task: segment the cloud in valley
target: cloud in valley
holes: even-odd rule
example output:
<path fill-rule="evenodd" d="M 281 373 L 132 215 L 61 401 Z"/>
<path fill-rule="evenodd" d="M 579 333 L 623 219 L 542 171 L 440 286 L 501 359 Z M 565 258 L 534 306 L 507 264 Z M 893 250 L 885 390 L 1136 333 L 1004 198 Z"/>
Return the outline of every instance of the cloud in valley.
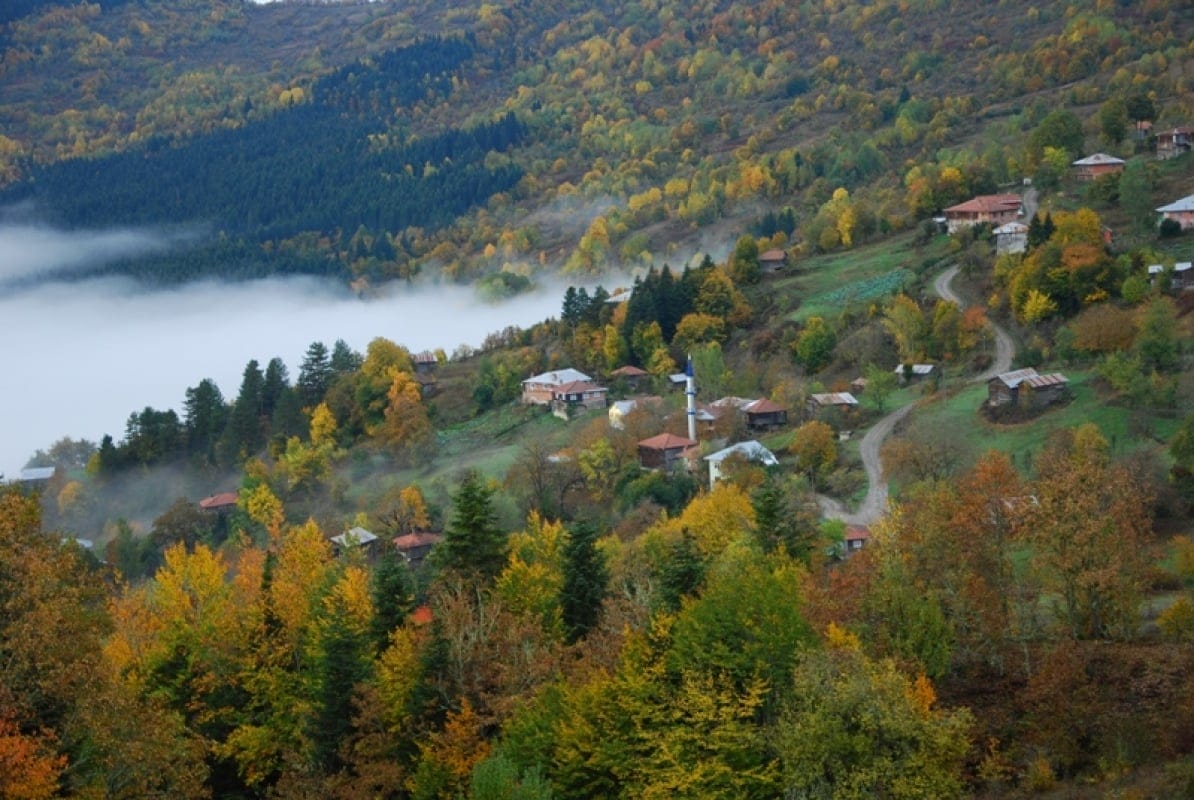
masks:
<path fill-rule="evenodd" d="M 252 358 L 263 366 L 276 355 L 286 362 L 293 381 L 309 343 L 319 340 L 330 346 L 339 338 L 362 353 L 373 338 L 385 337 L 414 350 L 479 345 L 488 334 L 511 325 L 525 327 L 559 313 L 562 291 L 558 286 L 495 305 L 480 303 L 470 288 L 456 287 L 397 288 L 376 299 L 362 300 L 338 285 L 312 278 L 283 278 L 231 284 L 208 282 L 167 290 L 148 290 L 122 278 L 43 283 L 0 292 L 0 332 L 8 345 L 0 385 L 6 413 L 0 419 L 0 472 L 11 478 L 37 448 L 45 449 L 64 436 L 97 440 L 107 432 L 119 441 L 129 414 L 146 406 L 181 411 L 186 389 L 211 377 L 230 401 L 237 394 L 244 366 Z M 129 254 L 126 244 L 153 241 L 153 236 L 132 231 L 57 238 L 44 227 L 45 239 L 28 236 L 29 226 L 0 226 L 0 262 L 7 277 L 97 262 L 96 253 L 111 245 L 113 256 Z M 31 256 L 21 248 L 44 247 L 56 256 Z"/>

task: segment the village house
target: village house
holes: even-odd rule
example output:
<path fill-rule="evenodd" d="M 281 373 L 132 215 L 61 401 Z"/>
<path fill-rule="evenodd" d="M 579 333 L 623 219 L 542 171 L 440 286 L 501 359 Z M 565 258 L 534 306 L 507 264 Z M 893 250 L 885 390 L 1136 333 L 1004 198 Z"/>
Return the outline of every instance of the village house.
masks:
<path fill-rule="evenodd" d="M 948 233 L 952 234 L 964 228 L 977 226 L 985 223 L 995 227 L 1017 220 L 1022 214 L 1022 205 L 1021 196 L 1014 194 L 1003 194 L 999 195 L 982 195 L 960 204 L 943 209 Z"/>
<path fill-rule="evenodd" d="M 1068 387 L 1068 380 L 1062 373 L 1055 373 L 1040 375 L 1031 367 L 996 375 L 988 381 L 988 407 L 997 407 L 1006 405 L 1033 408 L 1042 407 L 1057 401 Z"/>
<path fill-rule="evenodd" d="M 624 430 L 626 418 L 633 412 L 646 407 L 659 408 L 662 404 L 662 398 L 658 396 L 643 396 L 612 402 L 609 407 L 608 415 L 610 427 L 619 430 Z"/>
<path fill-rule="evenodd" d="M 434 547 L 444 539 L 442 535 L 426 531 L 413 531 L 413 532 L 397 537 L 393 541 L 394 546 L 412 568 L 416 568 L 421 565 Z"/>
<path fill-rule="evenodd" d="M 788 261 L 787 253 L 781 249 L 770 249 L 758 255 L 758 260 L 761 271 L 765 274 L 774 274 L 783 272 L 787 265 Z"/>
<path fill-rule="evenodd" d="M 432 372 L 438 365 L 438 360 L 435 354 L 430 351 L 423 351 L 413 356 L 412 358 L 416 374 L 426 374 Z"/>
<path fill-rule="evenodd" d="M 56 475 L 56 466 L 40 467 L 25 468 L 20 471 L 18 478 L 19 483 L 22 489 L 30 492 L 44 490 Z"/>
<path fill-rule="evenodd" d="M 1126 162 L 1122 159 L 1117 158 L 1104 153 L 1096 153 L 1071 163 L 1078 181 L 1092 181 L 1107 174 L 1117 174 L 1122 172 Z"/>
<path fill-rule="evenodd" d="M 611 372 L 609 376 L 613 379 L 624 379 L 631 390 L 637 390 L 641 382 L 649 378 L 650 374 L 646 371 L 638 367 L 631 365 L 625 365 Z"/>
<path fill-rule="evenodd" d="M 1171 274 L 1170 287 L 1175 291 L 1182 291 L 1194 288 L 1194 262 L 1177 262 L 1174 266 Z M 1165 265 L 1154 264 L 1147 266 L 1150 284 L 1155 284 L 1158 276 L 1163 275 L 1166 271 Z"/>
<path fill-rule="evenodd" d="M 537 375 L 522 381 L 522 402 L 528 404 L 549 405 L 553 402 L 555 389 L 571 383 L 592 381 L 591 377 L 572 368 L 567 368 Z"/>
<path fill-rule="evenodd" d="M 209 512 L 218 513 L 230 511 L 237 507 L 238 495 L 235 491 L 214 494 L 199 501 L 198 505 L 201 510 Z"/>
<path fill-rule="evenodd" d="M 699 452 L 699 442 L 669 433 L 663 433 L 638 442 L 638 452 L 641 466 L 647 469 L 657 469 L 672 471 L 681 468 L 691 472 L 696 458 Z"/>
<path fill-rule="evenodd" d="M 931 376 L 934 370 L 934 364 L 922 364 L 912 363 L 910 364 L 898 364 L 893 370 L 897 378 L 901 383 L 918 381 L 923 380 Z"/>
<path fill-rule="evenodd" d="M 555 388 L 552 392 L 551 410 L 554 415 L 566 420 L 585 411 L 606 407 L 608 390 L 590 381 L 575 381 Z"/>
<path fill-rule="evenodd" d="M 858 401 L 850 392 L 836 392 L 832 393 L 817 393 L 809 396 L 807 402 L 807 410 L 810 416 L 815 416 L 822 411 L 833 408 L 843 411 L 848 411 L 858 407 Z"/>
<path fill-rule="evenodd" d="M 737 456 L 747 461 L 760 464 L 764 466 L 774 466 L 778 464 L 778 458 L 768 449 L 756 440 L 749 440 L 732 445 L 707 456 L 703 459 L 709 464 L 709 486 L 712 491 L 717 481 L 722 478 L 721 466 L 726 459 L 732 456 Z"/>
<path fill-rule="evenodd" d="M 848 525 L 844 537 L 842 544 L 842 548 L 846 556 L 850 555 L 862 549 L 870 541 L 870 532 L 867 527 L 858 525 Z"/>
<path fill-rule="evenodd" d="M 1013 221 L 1000 226 L 993 231 L 995 238 L 996 250 L 997 254 L 1010 254 L 1023 253 L 1027 250 L 1028 226 L 1018 221 Z"/>
<path fill-rule="evenodd" d="M 361 527 L 357 526 L 339 535 L 331 537 L 334 553 L 339 555 L 351 547 L 358 547 L 367 553 L 371 553 L 374 545 L 378 538 L 375 534 Z"/>
<path fill-rule="evenodd" d="M 741 408 L 745 416 L 747 427 L 752 430 L 768 430 L 787 425 L 787 409 L 777 403 L 766 398 L 762 398 L 748 403 Z"/>
<path fill-rule="evenodd" d="M 1156 133 L 1157 157 L 1160 161 L 1175 158 L 1190 152 L 1194 144 L 1194 127 L 1180 126 L 1168 129 L 1161 130 Z"/>
<path fill-rule="evenodd" d="M 1163 219 L 1173 219 L 1180 225 L 1182 230 L 1194 229 L 1194 195 L 1189 195 L 1174 202 L 1155 209 L 1161 214 Z"/>

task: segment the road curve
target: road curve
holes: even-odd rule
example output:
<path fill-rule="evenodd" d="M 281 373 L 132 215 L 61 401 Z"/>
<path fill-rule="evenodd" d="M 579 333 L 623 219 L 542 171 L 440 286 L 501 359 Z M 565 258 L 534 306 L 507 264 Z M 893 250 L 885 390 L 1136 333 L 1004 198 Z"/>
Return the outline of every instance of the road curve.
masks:
<path fill-rule="evenodd" d="M 871 525 L 887 511 L 888 485 L 883 475 L 880 451 L 883 443 L 898 423 L 912 411 L 916 403 L 909 403 L 884 416 L 867 431 L 860 444 L 860 455 L 868 481 L 867 493 L 857 512 L 848 512 L 840 501 L 824 495 L 816 495 L 823 517 L 841 520 L 847 524 Z M 971 382 L 984 382 L 997 375 L 1010 370 L 1015 348 L 1010 335 L 994 323 L 988 322 L 994 338 L 996 353 L 991 366 L 983 373 L 971 379 Z M 934 280 L 933 287 L 937 296 L 963 307 L 963 303 L 950 284 L 960 269 L 955 265 L 942 273 Z"/>
<path fill-rule="evenodd" d="M 992 322 L 988 321 L 995 343 L 995 356 L 991 365 L 985 372 L 971 379 L 974 382 L 984 382 L 999 374 L 1010 371 L 1015 350 L 1014 342 L 1006 331 Z M 956 264 L 942 273 L 934 280 L 933 287 L 935 293 L 941 298 L 955 303 L 961 308 L 965 308 L 965 304 L 953 290 L 951 284 L 960 269 Z"/>

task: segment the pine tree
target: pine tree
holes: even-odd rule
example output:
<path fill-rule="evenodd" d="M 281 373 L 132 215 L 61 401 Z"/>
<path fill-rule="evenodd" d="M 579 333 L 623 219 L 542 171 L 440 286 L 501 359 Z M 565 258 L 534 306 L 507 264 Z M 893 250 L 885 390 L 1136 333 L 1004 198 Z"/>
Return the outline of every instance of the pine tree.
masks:
<path fill-rule="evenodd" d="M 256 360 L 250 360 L 244 371 L 240 391 L 231 411 L 220 445 L 221 457 L 224 465 L 238 464 L 245 458 L 258 452 L 265 444 L 262 409 L 264 376 Z"/>
<path fill-rule="evenodd" d="M 591 523 L 582 522 L 572 525 L 564 551 L 564 578 L 560 601 L 563 620 L 569 641 L 574 642 L 582 638 L 595 627 L 599 620 L 608 582 L 608 574 L 602 554 L 596 549 L 597 528 Z"/>
<path fill-rule="evenodd" d="M 216 461 L 216 445 L 227 423 L 228 409 L 218 386 L 210 379 L 204 379 L 196 386 L 187 389 L 184 407 L 187 448 L 190 455 L 205 464 L 214 465 Z"/>
<path fill-rule="evenodd" d="M 391 632 L 402 624 L 414 606 L 415 582 L 406 559 L 391 542 L 385 546 L 373 568 L 370 586 L 375 611 L 372 623 L 373 638 L 380 653 L 388 644 Z"/>
<path fill-rule="evenodd" d="M 498 527 L 493 504 L 494 488 L 475 470 L 469 470 L 465 474 L 457 492 L 453 495 L 454 517 L 452 524 L 446 531 L 445 538 L 436 551 L 440 556 L 442 566 L 467 574 L 472 573 L 488 581 L 501 570 L 505 562 L 505 536 Z"/>
<path fill-rule="evenodd" d="M 268 417 L 272 416 L 281 395 L 290 385 L 288 372 L 287 368 L 281 358 L 275 357 L 268 362 L 265 372 L 262 393 L 262 413 Z"/>
<path fill-rule="evenodd" d="M 670 546 L 671 551 L 663 566 L 659 579 L 661 604 L 667 609 L 673 611 L 680 610 L 682 597 L 694 595 L 705 578 L 705 565 L 695 539 L 688 528 L 684 528 L 680 539 Z"/>
<path fill-rule="evenodd" d="M 363 363 L 363 357 L 355 351 L 342 339 L 338 339 L 334 344 L 330 359 L 330 372 L 335 376 L 345 375 L 357 371 Z"/>
<path fill-rule="evenodd" d="M 332 378 L 332 370 L 329 362 L 327 347 L 322 343 L 317 341 L 312 343 L 308 348 L 300 368 L 299 376 L 296 383 L 302 405 L 306 407 L 313 407 L 323 400 Z"/>

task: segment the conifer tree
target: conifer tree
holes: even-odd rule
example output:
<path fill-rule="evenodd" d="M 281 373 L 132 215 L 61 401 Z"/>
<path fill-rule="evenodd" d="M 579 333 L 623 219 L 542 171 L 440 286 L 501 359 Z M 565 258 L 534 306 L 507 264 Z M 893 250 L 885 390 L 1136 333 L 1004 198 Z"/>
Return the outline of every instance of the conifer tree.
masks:
<path fill-rule="evenodd" d="M 312 407 L 323 400 L 332 378 L 332 371 L 326 346 L 321 342 L 316 341 L 309 346 L 302 363 L 296 385 L 303 407 Z"/>
<path fill-rule="evenodd" d="M 564 581 L 561 589 L 560 606 L 569 642 L 574 642 L 584 637 L 598 623 L 607 586 L 608 574 L 602 554 L 596 549 L 597 530 L 595 525 L 584 520 L 571 526 L 568 539 L 564 549 Z"/>
<path fill-rule="evenodd" d="M 415 586 L 413 575 L 405 558 L 392 543 L 387 541 L 371 574 L 370 588 L 375 611 L 372 623 L 373 638 L 379 652 L 387 646 L 391 632 L 402 624 L 414 606 Z"/>
<path fill-rule="evenodd" d="M 444 567 L 468 574 L 474 574 L 488 581 L 500 571 L 505 562 L 505 536 L 498 526 L 493 504 L 494 490 L 477 470 L 468 470 L 457 491 L 452 497 L 454 510 L 453 522 L 446 532 L 444 540 L 437 549 Z"/>

